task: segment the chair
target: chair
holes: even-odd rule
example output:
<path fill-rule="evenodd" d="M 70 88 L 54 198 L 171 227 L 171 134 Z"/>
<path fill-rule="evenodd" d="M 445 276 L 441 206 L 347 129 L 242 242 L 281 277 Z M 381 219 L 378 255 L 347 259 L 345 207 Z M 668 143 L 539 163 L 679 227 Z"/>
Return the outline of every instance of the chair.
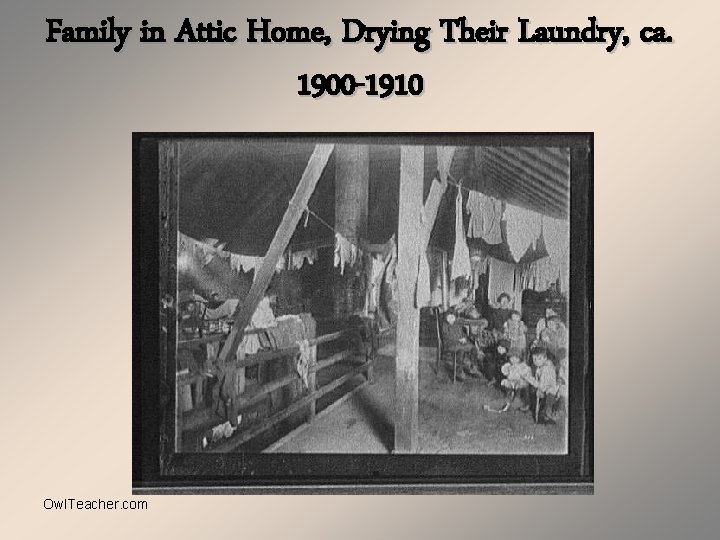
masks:
<path fill-rule="evenodd" d="M 440 374 L 443 353 L 445 349 L 442 333 L 441 311 L 439 307 L 433 308 L 435 316 L 436 326 L 437 341 L 436 370 L 435 368 L 436 374 Z M 460 351 L 457 350 L 453 351 L 449 351 L 453 353 L 453 383 L 456 383 L 457 365 L 458 354 Z"/>

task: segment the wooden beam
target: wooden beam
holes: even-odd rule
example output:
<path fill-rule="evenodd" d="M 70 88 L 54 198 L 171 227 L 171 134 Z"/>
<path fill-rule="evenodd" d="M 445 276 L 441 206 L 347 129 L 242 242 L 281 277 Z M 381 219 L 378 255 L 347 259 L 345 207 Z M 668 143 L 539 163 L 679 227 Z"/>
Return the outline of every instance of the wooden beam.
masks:
<path fill-rule="evenodd" d="M 424 148 L 420 146 L 401 146 L 401 155 L 398 230 L 398 257 L 397 268 L 399 308 L 398 313 L 396 350 L 394 453 L 411 453 L 417 449 L 418 422 L 418 379 L 419 357 L 419 309 L 415 307 L 415 295 L 422 230 L 420 220 L 420 215 L 423 204 Z"/>
<path fill-rule="evenodd" d="M 250 290 L 243 302 L 239 304 L 234 315 L 234 324 L 219 356 L 220 364 L 224 363 L 234 356 L 243 337 L 243 333 L 265 292 L 274 274 L 276 266 L 286 248 L 333 150 L 334 144 L 319 144 L 316 145 L 294 194 L 289 203 L 282 220 L 276 232 L 260 268 L 256 273 Z"/>

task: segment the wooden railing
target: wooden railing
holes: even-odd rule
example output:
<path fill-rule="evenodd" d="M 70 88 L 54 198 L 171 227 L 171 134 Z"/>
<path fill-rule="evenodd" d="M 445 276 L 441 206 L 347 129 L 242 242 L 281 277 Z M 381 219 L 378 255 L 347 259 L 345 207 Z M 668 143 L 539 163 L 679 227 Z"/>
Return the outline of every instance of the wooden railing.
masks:
<path fill-rule="evenodd" d="M 253 425 L 245 426 L 244 420 L 232 435 L 204 448 L 197 440 L 190 444 L 191 448 L 181 448 L 180 451 L 231 452 L 287 419 L 296 412 L 307 409 L 305 423 L 311 423 L 315 418 L 319 399 L 361 374 L 366 376 L 360 387 L 372 381 L 374 360 L 376 353 L 372 337 L 369 343 L 360 339 L 359 328 L 349 328 L 307 340 L 311 347 L 345 340 L 349 341 L 341 350 L 320 359 L 319 348 L 317 361 L 309 368 L 307 389 L 294 401 Z M 252 390 L 239 396 L 236 406 L 240 413 L 250 410 L 270 398 L 272 393 L 289 385 L 297 384 L 300 379 L 297 373 L 293 372 L 264 383 Z M 202 437 L 204 433 L 225 422 L 211 407 L 202 407 L 178 415 L 178 423 L 176 429 Z M 247 356 L 236 363 L 237 367 L 247 367 L 257 366 L 259 371 L 270 361 L 283 358 L 296 358 L 300 351 L 298 345 L 277 350 L 266 350 Z M 357 359 L 346 372 L 320 387 L 317 386 L 317 373 L 347 359 Z M 177 376 L 177 385 L 198 385 L 209 379 L 209 375 L 184 373 Z M 225 340 L 225 334 L 220 334 L 178 342 L 178 348 Z"/>

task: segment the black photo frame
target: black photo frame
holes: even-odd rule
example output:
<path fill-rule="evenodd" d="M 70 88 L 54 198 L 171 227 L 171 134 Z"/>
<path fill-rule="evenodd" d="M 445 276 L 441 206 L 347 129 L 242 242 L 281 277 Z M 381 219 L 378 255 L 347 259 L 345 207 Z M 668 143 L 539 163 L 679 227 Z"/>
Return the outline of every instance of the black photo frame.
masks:
<path fill-rule="evenodd" d="M 371 134 L 319 133 L 134 133 L 132 140 L 133 188 L 133 396 L 132 484 L 134 493 L 457 493 L 593 493 L 593 133 L 385 133 Z M 550 146 L 570 148 L 570 327 L 570 346 L 574 356 L 584 358 L 585 369 L 571 372 L 571 388 L 580 389 L 570 396 L 567 455 L 476 455 L 256 454 L 174 454 L 175 396 L 174 339 L 176 327 L 177 172 L 172 159 L 164 159 L 177 149 L 176 141 L 191 138 L 236 139 L 241 140 L 268 138 L 295 141 L 394 144 L 517 146 Z"/>

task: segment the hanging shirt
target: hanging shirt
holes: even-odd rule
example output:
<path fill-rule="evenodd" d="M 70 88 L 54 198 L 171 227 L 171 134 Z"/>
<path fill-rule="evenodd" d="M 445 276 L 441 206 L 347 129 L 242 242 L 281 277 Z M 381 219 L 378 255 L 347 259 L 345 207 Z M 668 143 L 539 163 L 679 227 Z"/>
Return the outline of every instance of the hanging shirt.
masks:
<path fill-rule="evenodd" d="M 466 205 L 466 209 L 470 215 L 470 219 L 468 224 L 467 237 L 482 238 L 487 244 L 498 244 L 502 243 L 502 237 L 500 224 L 502 216 L 502 202 L 493 198 L 476 191 L 470 191 Z"/>
<path fill-rule="evenodd" d="M 506 223 L 506 229 L 507 243 L 510 249 L 512 255 L 517 263 L 523 256 L 531 245 L 535 245 L 542 232 L 542 215 L 510 204 L 506 206 L 503 218 Z"/>
<path fill-rule="evenodd" d="M 455 220 L 455 242 L 452 265 L 450 280 L 452 281 L 460 277 L 466 277 L 472 274 L 469 251 L 465 237 L 465 233 L 463 223 L 463 216 L 462 195 L 459 186 L 456 199 Z"/>

